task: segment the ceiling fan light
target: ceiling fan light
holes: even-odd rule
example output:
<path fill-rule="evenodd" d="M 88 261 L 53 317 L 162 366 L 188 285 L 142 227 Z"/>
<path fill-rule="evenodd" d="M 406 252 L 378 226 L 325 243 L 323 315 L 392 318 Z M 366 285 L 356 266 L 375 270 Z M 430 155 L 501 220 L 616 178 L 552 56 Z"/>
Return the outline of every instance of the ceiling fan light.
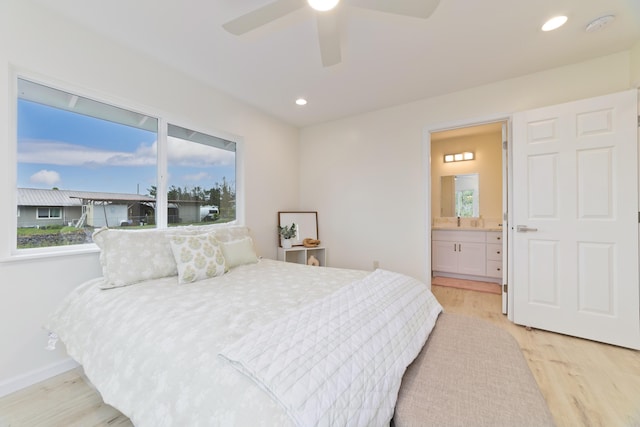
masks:
<path fill-rule="evenodd" d="M 334 8 L 339 2 L 339 0 L 308 0 L 308 4 L 315 10 L 320 11 L 328 11 Z"/>

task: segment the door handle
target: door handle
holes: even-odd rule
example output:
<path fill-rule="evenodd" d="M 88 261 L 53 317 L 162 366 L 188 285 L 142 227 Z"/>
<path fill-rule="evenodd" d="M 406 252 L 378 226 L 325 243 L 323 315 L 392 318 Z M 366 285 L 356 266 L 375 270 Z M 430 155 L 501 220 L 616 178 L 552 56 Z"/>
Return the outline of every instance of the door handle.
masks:
<path fill-rule="evenodd" d="M 534 232 L 539 230 L 536 228 L 532 228 L 528 227 L 525 225 L 517 225 L 516 230 L 518 232 Z"/>

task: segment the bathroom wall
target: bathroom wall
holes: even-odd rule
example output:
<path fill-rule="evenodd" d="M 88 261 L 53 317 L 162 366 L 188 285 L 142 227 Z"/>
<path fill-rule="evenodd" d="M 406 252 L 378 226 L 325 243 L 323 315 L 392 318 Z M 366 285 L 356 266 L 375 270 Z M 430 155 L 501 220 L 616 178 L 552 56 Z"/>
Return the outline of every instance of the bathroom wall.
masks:
<path fill-rule="evenodd" d="M 432 218 L 441 217 L 441 176 L 479 173 L 479 213 L 484 218 L 501 218 L 503 210 L 502 205 L 502 137 L 500 128 L 495 126 L 490 132 L 478 133 L 460 136 L 455 132 L 451 133 L 441 132 L 442 135 L 432 134 L 431 149 L 431 173 L 432 187 L 431 196 Z M 444 154 L 465 152 L 470 151 L 475 153 L 475 160 L 458 162 L 444 163 Z"/>

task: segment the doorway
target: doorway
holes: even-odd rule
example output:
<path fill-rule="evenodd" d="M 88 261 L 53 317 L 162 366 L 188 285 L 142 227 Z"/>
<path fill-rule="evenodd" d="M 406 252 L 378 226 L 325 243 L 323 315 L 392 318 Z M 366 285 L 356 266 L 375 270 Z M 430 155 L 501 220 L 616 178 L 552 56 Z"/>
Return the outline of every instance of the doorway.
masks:
<path fill-rule="evenodd" d="M 502 312 L 506 314 L 508 307 L 506 279 L 507 260 L 508 228 L 504 220 L 507 209 L 507 196 L 508 160 L 506 148 L 508 144 L 508 118 L 464 123 L 456 125 L 430 129 L 428 135 L 429 170 L 428 191 L 429 208 L 427 226 L 429 233 L 429 252 L 431 256 L 431 271 L 432 283 L 436 285 L 449 284 L 455 287 L 478 288 L 485 291 L 493 284 L 502 295 Z M 474 185 L 469 185 L 469 177 L 478 177 Z"/>

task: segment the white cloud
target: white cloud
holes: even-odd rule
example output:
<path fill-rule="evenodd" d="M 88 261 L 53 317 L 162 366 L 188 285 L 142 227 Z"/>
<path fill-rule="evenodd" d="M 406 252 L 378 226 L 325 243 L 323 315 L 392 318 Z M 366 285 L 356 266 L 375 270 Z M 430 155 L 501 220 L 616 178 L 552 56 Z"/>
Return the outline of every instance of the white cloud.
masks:
<path fill-rule="evenodd" d="M 233 152 L 222 150 L 211 149 L 211 147 L 198 143 L 194 143 L 177 138 L 169 137 L 168 142 L 167 151 L 169 164 L 175 166 L 191 166 L 195 167 L 222 166 L 228 165 L 233 163 L 235 157 Z"/>
<path fill-rule="evenodd" d="M 182 177 L 184 181 L 194 182 L 198 182 L 212 179 L 212 177 L 209 173 L 205 172 L 201 172 L 201 173 L 192 174 L 188 175 L 183 175 L 183 177 Z"/>
<path fill-rule="evenodd" d="M 44 169 L 37 172 L 30 177 L 30 182 L 37 184 L 44 184 L 48 186 L 53 186 L 62 180 L 58 172 L 55 171 L 45 170 Z"/>
<path fill-rule="evenodd" d="M 139 166 L 156 164 L 155 146 L 140 145 L 135 152 L 112 151 L 79 145 L 55 141 L 35 140 L 21 140 L 18 145 L 18 162 L 24 163 L 51 164 L 66 166 Z"/>
<path fill-rule="evenodd" d="M 144 166 L 156 164 L 157 142 L 150 144 L 140 144 L 135 151 L 112 151 L 102 148 L 98 148 L 56 141 L 40 140 L 21 140 L 18 145 L 18 163 L 50 164 L 64 166 L 83 166 L 90 167 L 113 166 Z M 167 149 L 169 164 L 175 166 L 201 167 L 230 165 L 234 162 L 234 153 L 223 150 L 213 150 L 209 147 L 202 144 L 189 142 L 176 138 L 169 137 Z"/>

